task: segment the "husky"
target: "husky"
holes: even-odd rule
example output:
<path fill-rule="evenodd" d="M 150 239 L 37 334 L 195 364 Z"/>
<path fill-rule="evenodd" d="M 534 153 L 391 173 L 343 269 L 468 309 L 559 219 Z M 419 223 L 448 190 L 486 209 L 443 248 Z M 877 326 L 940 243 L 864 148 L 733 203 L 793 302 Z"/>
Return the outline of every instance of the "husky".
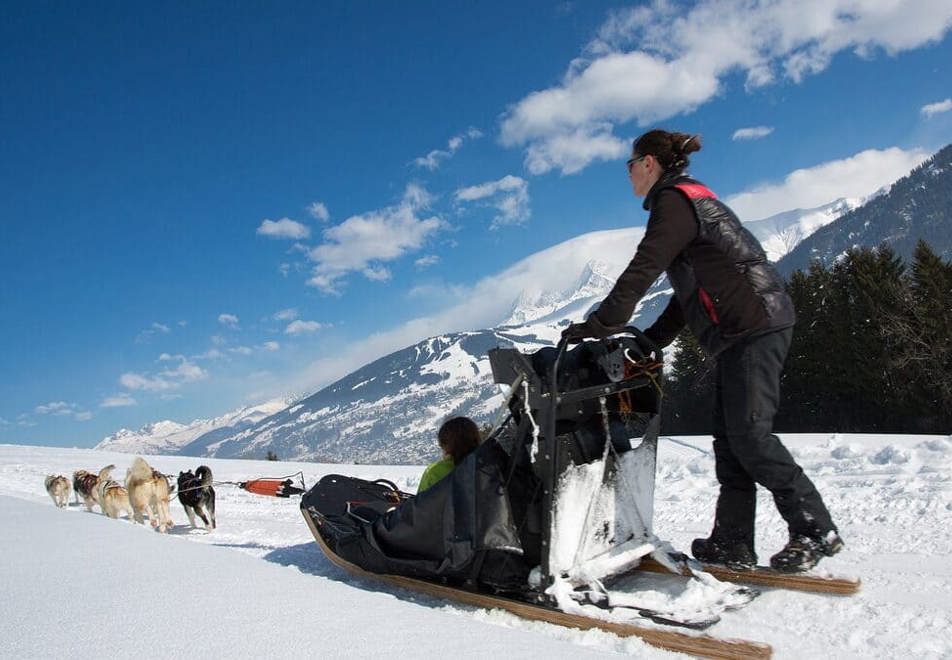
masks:
<path fill-rule="evenodd" d="M 101 505 L 99 500 L 98 483 L 99 479 L 96 474 L 81 469 L 73 472 L 73 488 L 76 496 L 82 498 L 87 510 L 91 512 L 94 505 Z"/>
<path fill-rule="evenodd" d="M 131 467 L 127 472 L 125 483 L 135 523 L 144 523 L 143 512 L 148 518 L 151 526 L 164 533 L 174 525 L 169 511 L 170 488 L 166 476 L 153 468 L 141 457 L 136 457 Z"/>
<path fill-rule="evenodd" d="M 48 475 L 45 480 L 45 488 L 56 506 L 60 508 L 67 506 L 71 491 L 70 481 L 66 477 L 59 475 Z"/>
<path fill-rule="evenodd" d="M 99 472 L 97 491 L 99 498 L 99 503 L 104 514 L 111 518 L 118 518 L 120 513 L 125 511 L 129 520 L 133 519 L 133 511 L 131 507 L 127 490 L 111 477 L 111 471 L 115 469 L 115 465 L 108 465 Z"/>
<path fill-rule="evenodd" d="M 209 517 L 211 529 L 215 529 L 216 525 L 215 510 L 215 492 L 212 484 L 213 480 L 212 473 L 209 467 L 202 465 L 197 468 L 194 474 L 190 471 L 180 472 L 177 480 L 178 498 L 186 512 L 192 527 L 197 527 L 194 516 L 196 512 L 203 522 L 207 530 L 209 526 Z M 208 517 L 206 517 L 204 509 L 208 510 Z"/>

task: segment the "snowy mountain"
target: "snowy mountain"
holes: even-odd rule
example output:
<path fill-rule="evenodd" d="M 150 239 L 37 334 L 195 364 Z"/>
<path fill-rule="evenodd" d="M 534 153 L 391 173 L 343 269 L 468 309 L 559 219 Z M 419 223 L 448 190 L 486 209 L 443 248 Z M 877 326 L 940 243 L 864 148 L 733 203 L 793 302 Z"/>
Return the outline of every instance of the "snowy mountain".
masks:
<path fill-rule="evenodd" d="M 842 198 L 828 204 L 812 209 L 799 209 L 783 212 L 767 218 L 744 223 L 745 227 L 760 241 L 770 261 L 777 262 L 806 238 L 822 227 L 832 222 L 846 213 L 862 205 L 865 200 L 856 198 Z"/>
<path fill-rule="evenodd" d="M 122 429 L 102 440 L 95 448 L 102 450 L 130 453 L 161 454 L 175 454 L 199 437 L 218 432 L 233 432 L 253 425 L 262 419 L 283 409 L 288 405 L 284 399 L 277 399 L 253 406 L 246 406 L 213 419 L 197 419 L 186 425 L 167 420 L 146 425 L 137 431 Z"/>
<path fill-rule="evenodd" d="M 100 444 L 100 448 L 198 456 L 262 458 L 271 450 L 282 459 L 336 462 L 422 463 L 436 456 L 435 433 L 442 420 L 451 415 L 467 415 L 482 423 L 491 421 L 502 398 L 492 379 L 486 351 L 498 345 L 531 351 L 557 342 L 561 329 L 570 321 L 581 320 L 604 298 L 632 255 L 645 230 L 634 228 L 585 234 L 525 258 L 499 275 L 504 291 L 512 294 L 512 302 L 492 328 L 433 336 L 370 363 L 297 403 L 239 423 L 201 420 L 173 432 L 174 441 L 165 440 L 153 431 L 121 431 Z M 780 258 L 808 234 L 859 204 L 857 200 L 839 200 L 815 209 L 791 211 L 746 224 L 763 243 L 772 259 Z M 672 292 L 663 275 L 638 305 L 631 323 L 642 328 L 649 326 L 663 310 Z M 482 295 L 500 295 L 498 288 Z"/>
<path fill-rule="evenodd" d="M 806 270 L 814 259 L 819 259 L 826 268 L 848 249 L 858 246 L 874 247 L 884 243 L 891 245 L 898 255 L 908 260 L 920 238 L 928 242 L 934 251 L 946 260 L 952 257 L 952 145 L 948 145 L 885 191 L 816 231 L 787 254 L 778 264 L 778 268 L 786 277 L 796 270 Z"/>
<path fill-rule="evenodd" d="M 438 426 L 447 416 L 466 415 L 482 423 L 491 422 L 502 400 L 499 387 L 493 383 L 487 352 L 491 347 L 514 347 L 526 352 L 554 344 L 568 319 L 579 319 L 605 296 L 614 280 L 604 275 L 604 264 L 587 264 L 577 281 L 578 286 L 562 298 L 544 292 L 521 297 L 506 320 L 521 319 L 522 323 L 432 337 L 375 361 L 259 423 L 224 437 L 217 432 L 202 436 L 180 451 L 185 454 L 221 457 L 261 458 L 272 450 L 282 459 L 326 462 L 421 463 L 433 458 L 437 452 L 434 440 Z M 635 313 L 640 325 L 649 324 L 660 312 L 669 292 L 660 282 Z"/>

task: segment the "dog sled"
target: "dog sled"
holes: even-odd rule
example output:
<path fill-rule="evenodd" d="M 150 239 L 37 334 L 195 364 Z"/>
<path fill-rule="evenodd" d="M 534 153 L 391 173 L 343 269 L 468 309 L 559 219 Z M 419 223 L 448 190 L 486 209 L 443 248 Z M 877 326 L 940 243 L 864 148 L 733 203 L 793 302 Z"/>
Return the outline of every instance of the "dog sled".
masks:
<path fill-rule="evenodd" d="M 583 629 L 598 628 L 625 636 L 636 636 L 655 646 L 705 657 L 770 657 L 770 646 L 746 640 L 725 640 L 698 632 L 716 622 L 723 611 L 743 606 L 757 594 L 754 590 L 716 580 L 655 535 L 652 527 L 654 486 L 661 401 L 662 353 L 639 331 L 631 328 L 622 335 L 569 347 L 564 343 L 527 355 L 513 349 L 494 349 L 488 352 L 495 381 L 506 388 L 500 419 L 486 440 L 445 478 L 419 495 L 409 495 L 386 480 L 369 481 L 342 475 L 327 475 L 302 496 L 301 511 L 321 550 L 344 570 L 408 589 L 477 606 L 504 609 L 523 617 Z M 666 568 L 675 582 L 694 582 L 690 609 L 654 599 L 651 590 L 629 589 L 631 581 L 650 574 L 636 570 L 643 560 Z"/>

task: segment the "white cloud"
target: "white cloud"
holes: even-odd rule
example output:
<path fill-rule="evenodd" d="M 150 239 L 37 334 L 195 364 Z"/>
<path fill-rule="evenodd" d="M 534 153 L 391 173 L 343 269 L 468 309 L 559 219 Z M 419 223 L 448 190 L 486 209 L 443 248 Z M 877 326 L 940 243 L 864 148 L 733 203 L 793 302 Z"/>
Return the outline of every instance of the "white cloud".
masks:
<path fill-rule="evenodd" d="M 178 320 L 178 325 L 181 327 L 186 327 L 188 323 L 186 320 L 180 320 L 179 322 Z"/>
<path fill-rule="evenodd" d="M 280 350 L 280 343 L 276 341 L 267 341 L 262 344 L 261 348 L 266 351 L 272 352 Z"/>
<path fill-rule="evenodd" d="M 432 171 L 438 169 L 442 161 L 449 159 L 456 153 L 463 144 L 466 139 L 476 139 L 482 137 L 483 133 L 475 128 L 471 127 L 462 133 L 451 137 L 448 141 L 446 150 L 435 149 L 431 151 L 425 156 L 414 159 L 413 163 L 416 167 L 427 169 Z"/>
<path fill-rule="evenodd" d="M 286 327 L 284 333 L 290 335 L 295 335 L 310 334 L 315 332 L 324 327 L 322 324 L 314 321 L 295 320 Z"/>
<path fill-rule="evenodd" d="M 159 360 L 163 362 L 178 362 L 177 366 L 162 371 L 155 375 L 128 372 L 121 375 L 119 381 L 122 386 L 130 390 L 139 390 L 157 392 L 162 392 L 179 388 L 183 384 L 203 380 L 208 377 L 208 372 L 191 362 L 185 356 L 177 355 L 161 354 Z"/>
<path fill-rule="evenodd" d="M 291 239 L 296 240 L 305 239 L 310 236 L 310 229 L 306 226 L 296 221 L 287 218 L 283 218 L 277 221 L 265 219 L 258 228 L 256 232 L 257 234 L 277 239 Z"/>
<path fill-rule="evenodd" d="M 308 284 L 329 293 L 339 294 L 342 279 L 350 272 L 360 272 L 371 279 L 380 279 L 386 270 L 382 262 L 392 261 L 420 248 L 431 235 L 447 226 L 439 216 L 419 217 L 431 202 L 431 197 L 421 186 L 409 184 L 399 204 L 352 217 L 323 232 L 324 242 L 310 251 L 309 258 L 315 262 Z"/>
<path fill-rule="evenodd" d="M 559 168 L 564 175 L 581 170 L 593 161 L 613 157 L 614 127 L 633 121 L 641 126 L 691 111 L 722 93 L 725 78 L 738 72 L 745 75 L 748 91 L 785 78 L 796 83 L 825 69 L 836 54 L 848 50 L 867 58 L 880 49 L 893 54 L 939 41 L 952 24 L 952 3 L 944 0 L 702 0 L 689 6 L 660 0 L 652 4 L 613 12 L 585 51 L 585 57 L 571 61 L 559 85 L 531 93 L 509 108 L 501 123 L 501 142 L 507 146 L 527 146 L 526 165 L 536 174 Z"/>
<path fill-rule="evenodd" d="M 440 257 L 437 255 L 426 255 L 414 261 L 414 265 L 419 269 L 424 269 L 437 264 L 440 262 Z"/>
<path fill-rule="evenodd" d="M 307 212 L 314 218 L 322 222 L 327 222 L 330 218 L 329 211 L 324 203 L 315 201 L 307 207 Z"/>
<path fill-rule="evenodd" d="M 239 321 L 238 317 L 231 314 L 223 313 L 218 316 L 218 322 L 221 324 L 231 328 L 237 328 Z"/>
<path fill-rule="evenodd" d="M 229 352 L 241 355 L 250 355 L 254 352 L 250 347 L 244 346 L 239 346 L 232 348 L 228 348 Z"/>
<path fill-rule="evenodd" d="M 497 210 L 497 214 L 492 221 L 490 228 L 497 229 L 503 226 L 521 224 L 528 220 L 530 216 L 528 186 L 528 182 L 521 178 L 512 175 L 508 175 L 498 180 L 459 189 L 455 192 L 454 197 L 457 202 L 469 202 L 490 199 L 487 205 Z"/>
<path fill-rule="evenodd" d="M 733 141 L 744 140 L 751 140 L 763 138 L 771 134 L 775 130 L 771 127 L 763 126 L 758 126 L 756 127 L 749 127 L 738 129 L 733 133 L 732 138 Z"/>
<path fill-rule="evenodd" d="M 92 418 L 92 413 L 80 409 L 77 404 L 60 401 L 56 401 L 36 406 L 34 410 L 35 415 L 71 416 L 78 421 L 87 421 Z M 21 422 L 28 419 L 25 415 L 21 415 Z M 32 424 L 20 424 L 23 425 L 34 425 Z"/>
<path fill-rule="evenodd" d="M 273 320 L 282 321 L 290 321 L 298 318 L 299 314 L 298 310 L 295 308 L 289 308 L 278 311 L 272 317 Z"/>
<path fill-rule="evenodd" d="M 532 142 L 526 150 L 525 166 L 532 175 L 539 175 L 558 168 L 562 175 L 570 175 L 582 170 L 591 163 L 597 160 L 607 161 L 621 158 L 629 154 L 631 141 L 618 138 L 611 134 L 611 127 L 607 123 L 571 130 L 552 135 L 546 139 Z"/>
<path fill-rule="evenodd" d="M 179 360 L 179 365 L 174 369 L 167 370 L 160 373 L 161 377 L 167 378 L 183 382 L 192 382 L 205 379 L 209 376 L 206 371 L 200 367 L 190 362 L 183 356 L 177 356 Z"/>
<path fill-rule="evenodd" d="M 368 266 L 361 271 L 366 278 L 372 281 L 389 281 L 392 276 L 391 272 L 385 267 L 377 265 L 378 266 Z"/>
<path fill-rule="evenodd" d="M 61 416 L 73 414 L 77 409 L 77 405 L 73 403 L 69 403 L 61 401 L 56 401 L 36 406 L 34 410 L 34 414 L 45 415 L 52 415 Z"/>
<path fill-rule="evenodd" d="M 278 268 L 279 271 L 283 277 L 287 277 L 289 273 L 291 268 L 290 264 L 286 263 L 281 263 Z"/>
<path fill-rule="evenodd" d="M 118 382 L 124 387 L 131 390 L 158 391 L 162 391 L 176 387 L 176 385 L 160 378 L 154 378 L 141 374 L 133 372 L 128 372 L 121 375 Z"/>
<path fill-rule="evenodd" d="M 923 116 L 932 117 L 933 115 L 943 113 L 952 110 L 952 98 L 948 98 L 942 101 L 923 106 L 920 111 Z"/>
<path fill-rule="evenodd" d="M 725 199 L 743 221 L 747 221 L 765 218 L 780 212 L 798 208 L 807 209 L 823 205 L 840 198 L 856 198 L 865 197 L 890 184 L 907 174 L 931 154 L 922 149 L 904 150 L 894 147 L 883 150 L 870 149 L 840 160 L 831 161 L 791 172 L 780 182 L 765 183 Z"/>
<path fill-rule="evenodd" d="M 138 405 L 135 399 L 127 394 L 122 393 L 110 397 L 106 397 L 100 404 L 100 408 L 105 408 L 124 407 Z"/>

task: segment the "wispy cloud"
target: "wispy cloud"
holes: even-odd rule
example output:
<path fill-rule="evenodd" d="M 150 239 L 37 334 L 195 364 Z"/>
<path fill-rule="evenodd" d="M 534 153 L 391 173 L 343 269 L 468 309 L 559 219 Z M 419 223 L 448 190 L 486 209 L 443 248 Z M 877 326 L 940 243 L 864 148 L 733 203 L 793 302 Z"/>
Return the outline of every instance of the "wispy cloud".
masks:
<path fill-rule="evenodd" d="M 262 350 L 273 352 L 280 350 L 280 343 L 276 341 L 265 341 L 261 346 Z"/>
<path fill-rule="evenodd" d="M 226 356 L 219 349 L 214 347 L 202 353 L 191 356 L 192 359 L 201 360 L 211 360 L 224 358 Z"/>
<path fill-rule="evenodd" d="M 61 401 L 55 401 L 45 404 L 37 405 L 34 409 L 34 413 L 40 415 L 50 415 L 61 416 L 73 414 L 77 410 L 77 405 L 73 403 L 69 403 Z"/>
<path fill-rule="evenodd" d="M 218 316 L 218 322 L 221 324 L 231 328 L 237 328 L 239 321 L 238 317 L 232 314 L 223 313 Z"/>
<path fill-rule="evenodd" d="M 101 408 L 109 408 L 135 406 L 137 403 L 135 399 L 127 394 L 122 393 L 116 395 L 104 398 L 100 405 Z"/>
<path fill-rule="evenodd" d="M 747 140 L 753 140 L 765 137 L 771 134 L 775 130 L 771 127 L 761 126 L 736 129 L 732 136 L 732 141 Z"/>
<path fill-rule="evenodd" d="M 307 212 L 314 218 L 322 222 L 327 222 L 330 218 L 329 212 L 325 204 L 318 201 L 316 201 L 307 206 Z"/>
<path fill-rule="evenodd" d="M 437 255 L 426 255 L 414 261 L 414 265 L 421 270 L 440 263 L 441 258 Z"/>
<path fill-rule="evenodd" d="M 952 5 L 944 0 L 901 0 L 887 3 L 850 0 L 704 0 L 688 5 L 663 1 L 613 12 L 581 56 L 570 63 L 559 85 L 531 93 L 509 108 L 501 122 L 501 141 L 504 145 L 526 147 L 526 165 L 534 175 L 556 169 L 565 174 L 575 173 L 594 161 L 617 157 L 624 142 L 613 134 L 616 127 L 632 121 L 641 126 L 691 111 L 723 93 L 727 77 L 738 72 L 744 75 L 748 92 L 784 79 L 797 83 L 826 69 L 836 53 L 851 51 L 868 58 L 881 49 L 890 54 L 917 48 L 940 40 L 952 24 Z"/>
<path fill-rule="evenodd" d="M 455 192 L 454 197 L 457 203 L 490 200 L 485 204 L 497 210 L 497 215 L 493 218 L 490 228 L 497 229 L 503 226 L 521 224 L 528 220 L 530 216 L 528 186 L 528 182 L 521 178 L 511 175 L 507 175 L 501 179 L 459 189 Z"/>
<path fill-rule="evenodd" d="M 920 111 L 923 116 L 927 117 L 931 117 L 937 114 L 944 113 L 952 110 L 952 98 L 947 98 L 945 100 L 923 106 Z"/>
<path fill-rule="evenodd" d="M 279 311 L 272 315 L 272 319 L 278 321 L 290 321 L 299 318 L 299 312 L 297 308 L 288 308 Z"/>
<path fill-rule="evenodd" d="M 256 233 L 270 238 L 300 240 L 310 237 L 310 229 L 301 223 L 288 218 L 283 218 L 277 221 L 265 219 L 257 229 Z"/>
<path fill-rule="evenodd" d="M 148 343 L 155 334 L 169 334 L 171 330 L 168 326 L 154 321 L 149 328 L 140 332 L 135 339 L 135 343 Z"/>
<path fill-rule="evenodd" d="M 289 324 L 285 329 L 285 334 L 294 336 L 295 335 L 311 334 L 321 329 L 324 325 L 318 322 L 314 321 L 295 320 Z"/>
<path fill-rule="evenodd" d="M 92 418 L 92 413 L 81 409 L 77 404 L 60 401 L 55 401 L 36 406 L 33 411 L 35 415 L 71 416 L 78 421 L 87 421 Z M 21 421 L 27 420 L 27 416 L 21 416 Z"/>
<path fill-rule="evenodd" d="M 139 390 L 155 392 L 163 392 L 176 389 L 187 383 L 199 381 L 208 378 L 208 372 L 192 362 L 183 355 L 176 355 L 162 354 L 158 360 L 164 362 L 174 362 L 178 364 L 173 368 L 165 369 L 156 374 L 129 372 L 122 374 L 119 379 L 120 385 L 129 390 Z"/>
<path fill-rule="evenodd" d="M 253 349 L 249 347 L 245 346 L 238 346 L 227 349 L 229 352 L 235 354 L 247 356 L 253 354 Z"/>
<path fill-rule="evenodd" d="M 858 198 L 865 197 L 906 175 L 916 166 L 931 155 L 923 149 L 904 150 L 895 147 L 883 150 L 867 150 L 846 158 L 823 163 L 791 172 L 781 181 L 761 184 L 741 193 L 727 197 L 725 201 L 738 213 L 742 220 L 762 219 L 783 211 L 798 208 L 814 208 L 841 198 Z"/>
<path fill-rule="evenodd" d="M 472 140 L 482 137 L 482 132 L 475 128 L 471 127 L 464 132 L 450 138 L 448 142 L 445 150 L 437 149 L 431 151 L 425 156 L 414 159 L 413 163 L 416 167 L 427 169 L 432 171 L 438 169 L 442 161 L 449 159 L 455 154 L 467 139 Z"/>
<path fill-rule="evenodd" d="M 431 196 L 419 185 L 409 184 L 401 201 L 396 205 L 350 217 L 340 224 L 323 231 L 324 242 L 310 251 L 309 258 L 315 263 L 308 284 L 328 293 L 339 294 L 344 276 L 352 272 L 359 272 L 371 279 L 382 279 L 384 274 L 390 275 L 383 263 L 392 261 L 421 248 L 428 238 L 446 226 L 445 222 L 437 215 L 422 217 L 431 203 Z"/>

